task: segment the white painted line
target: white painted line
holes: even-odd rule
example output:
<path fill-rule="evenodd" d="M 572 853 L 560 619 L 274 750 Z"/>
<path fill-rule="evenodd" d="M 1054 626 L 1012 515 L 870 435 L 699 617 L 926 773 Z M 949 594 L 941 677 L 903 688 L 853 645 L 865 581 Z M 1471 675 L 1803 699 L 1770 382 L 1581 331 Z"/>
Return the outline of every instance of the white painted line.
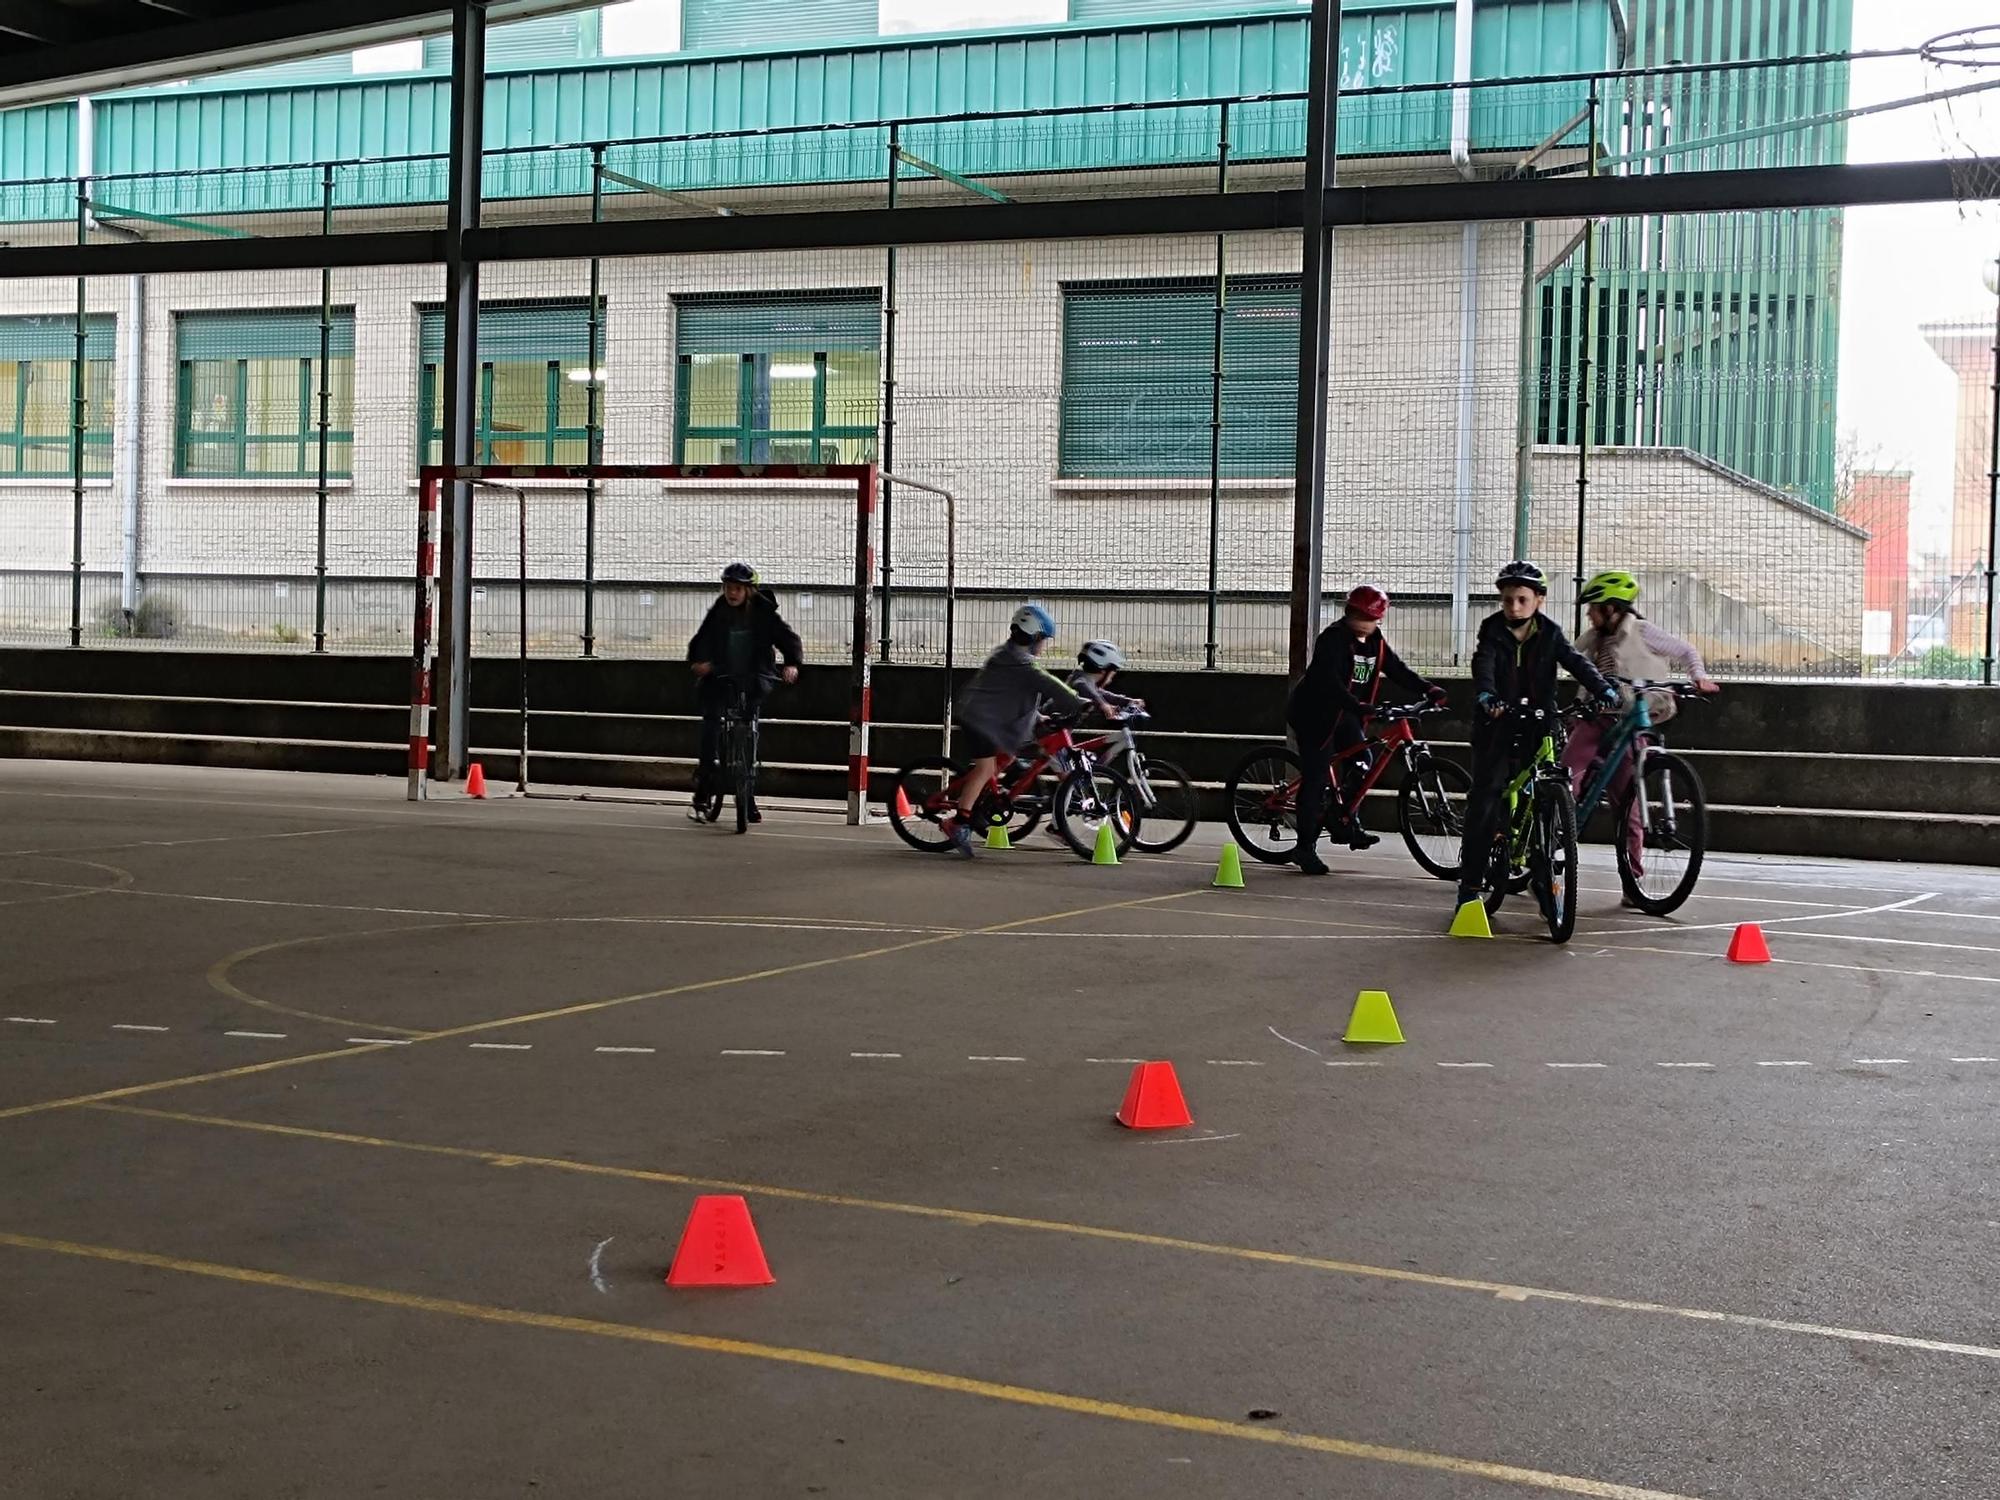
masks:
<path fill-rule="evenodd" d="M 1665 1068 L 1711 1070 L 1716 1066 L 1712 1063 L 1704 1062 L 1687 1062 L 1664 1061 L 1655 1063 L 1656 1067 Z"/>
<path fill-rule="evenodd" d="M 1086 1057 L 1086 1063 L 1101 1064 L 1141 1064 L 1146 1059 L 1134 1058 L 1110 1058 Z"/>
<path fill-rule="evenodd" d="M 1953 1057 L 1949 1060 L 1956 1063 L 1993 1063 L 2000 1062 L 2000 1057 L 1974 1056 Z"/>
<path fill-rule="evenodd" d="M 722 1049 L 720 1056 L 737 1056 L 778 1057 L 787 1056 L 786 1052 L 781 1050 L 753 1049 Z"/>
<path fill-rule="evenodd" d="M 1366 1068 L 1381 1067 L 1382 1063 L 1378 1060 L 1346 1060 L 1336 1059 L 1326 1061 L 1324 1065 L 1330 1067 L 1355 1068 Z"/>
<path fill-rule="evenodd" d="M 58 1024 L 54 1018 L 43 1018 L 16 1016 L 9 1016 L 5 1018 L 8 1022 L 17 1024 L 52 1025 Z"/>
<path fill-rule="evenodd" d="M 1549 1062 L 1544 1065 L 1553 1069 L 1600 1069 L 1607 1068 L 1607 1064 L 1600 1062 Z"/>
<path fill-rule="evenodd" d="M 1489 1062 L 1439 1062 L 1435 1065 L 1441 1068 L 1462 1069 L 1491 1069 L 1494 1065 Z"/>
<path fill-rule="evenodd" d="M 1267 1026 L 1267 1030 L 1276 1038 L 1298 1049 L 1316 1056 L 1322 1055 L 1317 1050 L 1284 1035 L 1273 1026 Z"/>
<path fill-rule="evenodd" d="M 589 1259 L 589 1275 L 594 1288 L 601 1294 L 610 1295 L 610 1289 L 603 1277 L 601 1265 L 601 1258 L 604 1248 L 611 1242 L 613 1237 L 607 1237 L 595 1245 Z"/>
<path fill-rule="evenodd" d="M 468 1044 L 469 1049 L 478 1050 L 531 1050 L 533 1044 L 478 1042 Z"/>
<path fill-rule="evenodd" d="M 598 1046 L 593 1049 L 598 1053 L 623 1054 L 653 1054 L 658 1050 L 652 1047 L 634 1046 Z"/>
<path fill-rule="evenodd" d="M 171 1029 L 165 1026 L 124 1023 L 114 1023 L 110 1029 L 139 1032 L 154 1033 L 166 1032 Z"/>
<path fill-rule="evenodd" d="M 225 1031 L 224 1036 L 231 1037 L 253 1039 L 269 1039 L 273 1040 L 286 1039 L 288 1034 L 241 1030 Z"/>
<path fill-rule="evenodd" d="M 1239 1138 L 1241 1133 L 1234 1133 L 1194 1137 L 1166 1138 L 1139 1142 L 1143 1145 L 1189 1144 L 1213 1142 Z"/>
<path fill-rule="evenodd" d="M 1855 1058 L 1854 1063 L 1858 1065 L 1900 1065 L 1907 1064 L 1909 1060 L 1902 1058 Z"/>
<path fill-rule="evenodd" d="M 1253 1067 L 1264 1066 L 1264 1062 L 1253 1060 L 1229 1059 L 1207 1059 L 1206 1062 L 1210 1065 L 1225 1066 L 1244 1066 Z"/>
<path fill-rule="evenodd" d="M 1760 1067 L 1811 1067 L 1812 1062 L 1804 1060 L 1772 1060 L 1770 1061 L 1760 1061 L 1755 1064 Z"/>
<path fill-rule="evenodd" d="M 856 1059 L 898 1060 L 904 1056 L 900 1053 L 872 1052 L 850 1052 L 849 1057 Z"/>
<path fill-rule="evenodd" d="M 362 1036 L 364 1037 L 349 1037 L 344 1040 L 350 1044 L 391 1045 L 400 1046 L 410 1045 L 410 1039 L 394 1039 Z"/>
<path fill-rule="evenodd" d="M 1011 1063 L 1025 1063 L 1028 1059 L 1018 1056 L 1002 1056 L 977 1055 L 969 1056 L 966 1060 L 976 1062 Z"/>

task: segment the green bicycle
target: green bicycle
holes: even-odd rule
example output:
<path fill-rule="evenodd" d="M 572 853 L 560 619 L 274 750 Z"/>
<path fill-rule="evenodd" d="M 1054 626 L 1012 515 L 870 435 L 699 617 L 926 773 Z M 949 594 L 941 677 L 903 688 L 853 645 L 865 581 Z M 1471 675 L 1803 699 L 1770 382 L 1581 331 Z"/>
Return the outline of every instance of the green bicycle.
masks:
<path fill-rule="evenodd" d="M 1518 745 L 1525 749 L 1532 739 L 1533 749 L 1522 768 L 1508 783 L 1503 793 L 1504 821 L 1494 842 L 1482 883 L 1482 899 L 1489 914 L 1498 912 L 1508 894 L 1532 890 L 1553 942 L 1566 943 L 1575 931 L 1578 895 L 1577 812 L 1568 776 L 1559 763 L 1561 732 L 1559 717 L 1524 700 L 1509 710 Z"/>

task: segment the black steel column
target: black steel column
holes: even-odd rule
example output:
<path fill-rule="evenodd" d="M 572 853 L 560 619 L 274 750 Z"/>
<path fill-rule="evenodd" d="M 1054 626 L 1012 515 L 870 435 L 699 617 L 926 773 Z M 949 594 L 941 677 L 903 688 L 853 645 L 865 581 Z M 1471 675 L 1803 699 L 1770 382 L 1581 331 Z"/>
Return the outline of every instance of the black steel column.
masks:
<path fill-rule="evenodd" d="M 332 268 L 322 267 L 318 356 L 319 368 L 317 443 L 315 594 L 313 652 L 324 653 L 325 643 L 331 379 L 330 370 L 332 320 Z M 329 163 L 322 168 L 322 236 L 332 235 L 335 183 L 334 166 Z"/>
<path fill-rule="evenodd" d="M 603 462 L 602 402 L 607 390 L 599 375 L 600 368 L 608 370 L 604 362 L 600 257 L 594 256 L 590 260 L 587 405 L 586 420 L 588 464 L 597 465 Z M 595 628 L 595 580 L 598 480 L 594 473 L 586 480 L 582 652 L 585 657 L 594 656 Z M 605 145 L 592 145 L 592 224 L 602 222 Z"/>
<path fill-rule="evenodd" d="M 480 225 L 486 0 L 454 0 L 447 224 L 442 418 L 444 462 L 459 465 L 474 463 L 479 362 L 477 344 L 478 264 L 465 254 L 465 233 Z M 469 759 L 469 695 L 472 522 L 471 486 L 460 481 L 449 484 L 441 507 L 439 646 L 436 673 L 437 720 L 433 774 L 442 780 L 462 777 Z"/>
<path fill-rule="evenodd" d="M 1227 257 L 1227 235 L 1217 234 L 1215 244 L 1215 276 L 1213 304 L 1209 490 L 1209 512 L 1205 668 L 1216 669 L 1218 648 L 1220 492 L 1225 366 L 1224 359 Z M 1219 107 L 1217 191 L 1227 193 L 1228 181 L 1230 104 L 1226 100 Z"/>
<path fill-rule="evenodd" d="M 892 243 L 886 250 L 884 298 L 884 328 L 880 468 L 885 475 L 895 470 L 895 413 L 898 304 L 898 248 Z M 880 486 L 881 527 L 880 536 L 881 611 L 879 650 L 882 663 L 891 661 L 892 638 L 893 514 L 893 486 L 885 477 Z M 900 127 L 893 123 L 889 126 L 888 147 L 887 205 L 892 211 L 898 206 L 900 169 Z"/>
<path fill-rule="evenodd" d="M 1995 616 L 1996 549 L 2000 549 L 2000 301 L 1997 301 L 1992 373 L 1992 406 L 1989 461 L 1989 531 L 1986 550 L 1985 585 L 1986 630 L 1982 680 L 1988 687 L 1995 683 L 1996 638 L 2000 636 Z M 1995 258 L 1993 291 L 2000 300 L 2000 258 Z"/>
<path fill-rule="evenodd" d="M 1304 184 L 1304 223 L 1299 330 L 1300 338 L 1290 629 L 1290 669 L 1295 676 L 1304 670 L 1319 628 L 1325 498 L 1328 355 L 1332 285 L 1332 238 L 1326 223 L 1326 193 L 1336 180 L 1335 154 L 1338 96 L 1339 0 L 1313 0 L 1310 22 Z"/>
<path fill-rule="evenodd" d="M 1573 634 L 1582 634 L 1584 615 L 1582 595 L 1586 579 L 1589 461 L 1595 406 L 1592 398 L 1598 363 L 1596 359 L 1596 223 L 1586 219 L 1582 283 L 1582 307 L 1576 318 L 1580 351 L 1576 374 L 1577 384 L 1578 460 L 1575 534 Z M 1596 177 L 1599 151 L 1598 121 L 1599 85 L 1595 77 L 1590 84 L 1587 171 L 1590 177 Z"/>
<path fill-rule="evenodd" d="M 71 392 L 72 562 L 69 644 L 80 648 L 82 636 L 81 617 L 85 503 L 85 464 L 88 415 L 87 398 L 87 279 L 81 275 L 77 276 Z M 89 178 L 79 177 L 76 186 L 76 236 L 79 247 L 87 243 L 90 208 Z"/>

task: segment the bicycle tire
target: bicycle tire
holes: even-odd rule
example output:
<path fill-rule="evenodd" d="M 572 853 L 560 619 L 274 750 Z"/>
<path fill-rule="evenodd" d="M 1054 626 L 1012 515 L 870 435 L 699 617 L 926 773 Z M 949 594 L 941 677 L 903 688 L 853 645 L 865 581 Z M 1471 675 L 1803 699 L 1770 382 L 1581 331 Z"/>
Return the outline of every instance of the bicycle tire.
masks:
<path fill-rule="evenodd" d="M 897 835 L 912 847 L 924 852 L 942 852 L 953 847 L 939 825 L 949 803 L 948 789 L 965 770 L 961 763 L 942 757 L 929 757 L 907 764 L 896 773 L 889 800 L 889 820 Z M 900 809 L 906 804 L 910 811 L 907 819 Z"/>
<path fill-rule="evenodd" d="M 1283 864 L 1294 861 L 1298 840 L 1295 787 L 1302 774 L 1301 762 L 1289 746 L 1274 742 L 1248 751 L 1231 770 L 1225 784 L 1225 816 L 1233 838 L 1243 852 L 1264 863 Z M 1282 797 L 1287 785 L 1294 788 L 1289 800 Z"/>
<path fill-rule="evenodd" d="M 1482 886 L 1482 900 L 1490 917 L 1499 912 L 1512 888 L 1510 876 L 1511 864 L 1509 853 L 1510 838 L 1507 829 L 1503 830 L 1496 838 L 1489 852 L 1488 866 Z"/>
<path fill-rule="evenodd" d="M 756 765 L 754 728 L 748 722 L 737 725 L 733 743 L 735 783 L 734 795 L 735 813 L 735 832 L 740 835 L 746 833 L 750 824 L 750 810 L 753 803 Z"/>
<path fill-rule="evenodd" d="M 1651 827 L 1641 829 L 1647 872 L 1635 878 L 1623 834 L 1640 787 L 1638 777 L 1619 800 L 1615 815 L 1614 836 L 1621 887 L 1633 906 L 1647 914 L 1662 918 L 1677 910 L 1692 894 L 1705 858 L 1707 810 L 1704 786 L 1693 766 L 1677 756 L 1660 751 L 1645 757 L 1640 775 L 1645 778 Z M 1670 825 L 1661 815 L 1671 805 L 1673 815 Z"/>
<path fill-rule="evenodd" d="M 1131 849 L 1140 821 L 1130 784 L 1120 773 L 1102 766 L 1077 768 L 1064 777 L 1053 799 L 1053 820 L 1058 833 L 1075 854 L 1088 861 L 1094 857 L 1098 827 L 1112 827 L 1114 848 L 1121 857 Z"/>
<path fill-rule="evenodd" d="M 1544 778 L 1536 788 L 1533 813 L 1536 821 L 1535 846 L 1530 855 L 1531 878 L 1536 898 L 1553 942 L 1563 945 L 1573 935 L 1576 923 L 1579 878 L 1575 800 L 1566 779 Z"/>
<path fill-rule="evenodd" d="M 1414 774 L 1404 779 L 1397 796 L 1398 827 L 1411 856 L 1427 873 L 1441 880 L 1456 880 L 1463 862 L 1464 808 L 1472 786 L 1469 772 L 1455 762 L 1425 755 L 1418 760 Z M 1448 848 L 1451 856 L 1449 864 L 1438 856 Z M 1427 838 L 1437 841 L 1430 847 L 1419 841 Z M 1454 790 L 1458 799 L 1455 807 L 1451 801 Z"/>
<path fill-rule="evenodd" d="M 1171 762 L 1148 757 L 1139 759 L 1137 776 L 1125 760 L 1116 767 L 1131 786 L 1139 809 L 1139 822 L 1132 845 L 1144 853 L 1168 853 L 1182 845 L 1194 832 L 1199 812 L 1198 795 L 1186 772 Z"/>

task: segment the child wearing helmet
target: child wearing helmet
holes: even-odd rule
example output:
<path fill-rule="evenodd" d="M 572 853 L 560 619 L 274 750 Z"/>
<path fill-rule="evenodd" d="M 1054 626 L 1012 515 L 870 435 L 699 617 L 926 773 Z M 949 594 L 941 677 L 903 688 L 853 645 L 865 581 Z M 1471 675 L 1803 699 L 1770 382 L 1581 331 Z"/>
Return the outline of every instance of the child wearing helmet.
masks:
<path fill-rule="evenodd" d="M 1532 708 L 1554 713 L 1557 668 L 1567 671 L 1601 701 L 1616 708 L 1619 696 L 1592 661 L 1571 644 L 1558 625 L 1541 610 L 1547 594 L 1546 575 L 1529 561 L 1506 563 L 1495 580 L 1502 608 L 1481 623 L 1472 664 L 1475 704 L 1472 732 L 1471 786 L 1467 798 L 1458 895 L 1459 905 L 1477 900 L 1498 825 L 1501 792 L 1519 769 L 1525 748 L 1501 721 L 1504 715 L 1524 701 Z"/>
<path fill-rule="evenodd" d="M 981 793 L 994 778 L 1001 755 L 1012 755 L 1032 734 L 1036 716 L 1045 700 L 1052 701 L 1059 712 L 1082 713 L 1089 704 L 1056 677 L 1037 665 L 1036 658 L 1056 633 L 1056 622 L 1046 606 L 1031 602 L 1023 605 L 1012 615 L 1008 640 L 994 651 L 959 696 L 955 717 L 963 733 L 962 744 L 971 764 L 961 787 L 957 812 L 940 825 L 960 853 L 974 857 L 970 815 Z"/>
<path fill-rule="evenodd" d="M 1630 572 L 1614 570 L 1599 573 L 1587 583 L 1580 597 L 1591 621 L 1576 645 L 1604 674 L 1632 680 L 1659 681 L 1678 672 L 1693 680 L 1698 690 L 1709 694 L 1720 690 L 1708 676 L 1702 658 L 1693 646 L 1645 619 L 1637 609 L 1640 585 Z M 1561 759 L 1580 795 L 1614 719 L 1607 715 L 1581 719 L 1571 732 Z M 1643 832 L 1637 800 L 1633 801 L 1622 836 L 1631 870 L 1636 877 L 1643 872 Z M 1671 691 L 1657 690 L 1646 693 L 1652 723 L 1659 724 L 1674 716 L 1678 705 Z M 1630 760 L 1620 767 L 1607 790 L 1615 803 L 1632 779 Z M 1629 692 L 1621 692 L 1621 700 L 1629 706 Z"/>
<path fill-rule="evenodd" d="M 1304 874 L 1321 876 L 1328 870 L 1315 849 L 1323 822 L 1328 769 L 1335 754 L 1365 741 L 1363 719 L 1377 700 L 1385 677 L 1409 692 L 1443 702 L 1445 690 L 1408 667 L 1388 645 L 1380 629 L 1391 601 L 1379 587 L 1363 584 L 1347 595 L 1343 619 L 1327 627 L 1318 637 L 1309 667 L 1289 695 L 1286 717 L 1300 752 L 1302 772 L 1298 802 L 1298 843 L 1295 860 Z M 1348 815 L 1333 831 L 1357 851 L 1380 841 L 1361 827 L 1358 817 Z M 1351 802 L 1351 787 L 1365 771 L 1357 758 L 1349 763 L 1346 801 Z"/>
<path fill-rule="evenodd" d="M 753 714 L 757 711 L 778 662 L 778 673 L 787 684 L 796 682 L 803 659 L 800 637 L 781 617 L 775 597 L 759 587 L 757 573 L 748 563 L 732 562 L 721 571 L 721 595 L 712 603 L 688 646 L 687 659 L 698 680 L 697 697 L 701 713 L 698 765 L 690 818 L 703 819 L 708 801 L 717 794 L 713 784 L 721 721 L 728 708 L 733 685 L 745 693 Z M 753 800 L 748 814 L 751 821 L 762 821 Z"/>
<path fill-rule="evenodd" d="M 1144 700 L 1110 691 L 1110 684 L 1125 667 L 1123 654 L 1114 642 L 1093 639 L 1084 643 L 1078 653 L 1078 670 L 1069 675 L 1068 684 L 1072 691 L 1089 700 L 1108 719 L 1114 719 L 1132 710 L 1144 708 Z"/>

